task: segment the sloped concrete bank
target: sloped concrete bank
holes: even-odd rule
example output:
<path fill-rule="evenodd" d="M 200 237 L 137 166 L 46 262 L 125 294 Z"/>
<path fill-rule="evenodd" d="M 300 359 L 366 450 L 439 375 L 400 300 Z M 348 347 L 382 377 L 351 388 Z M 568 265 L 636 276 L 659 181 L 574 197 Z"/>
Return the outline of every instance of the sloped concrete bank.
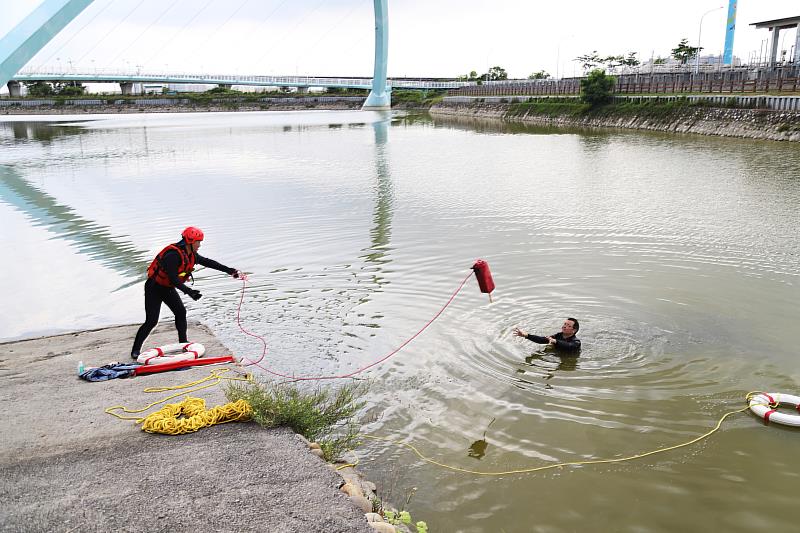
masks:
<path fill-rule="evenodd" d="M 616 113 L 607 109 L 603 115 L 537 114 L 532 108 L 510 103 L 452 103 L 444 101 L 432 106 L 429 112 L 433 115 L 500 119 L 546 126 L 599 128 L 616 128 L 723 136 L 781 141 L 800 142 L 800 112 L 745 109 L 704 107 L 686 107 L 658 117 Z"/>
<path fill-rule="evenodd" d="M 147 435 L 132 420 L 121 420 L 103 412 L 116 404 L 138 410 L 175 392 L 144 393 L 146 387 L 173 387 L 207 377 L 215 367 L 197 367 L 187 370 L 93 383 L 77 378 L 78 361 L 92 367 L 129 359 L 127 353 L 137 326 L 120 326 L 0 344 L 0 506 L 0 532 L 80 532 L 103 531 L 145 532 L 250 531 L 285 533 L 327 532 L 331 533 L 374 532 L 380 528 L 370 524 L 379 519 L 371 513 L 375 486 L 364 480 L 351 468 L 336 469 L 316 456 L 315 446 L 286 428 L 265 430 L 253 422 L 216 425 L 185 436 Z M 190 323 L 191 340 L 204 344 L 210 357 L 231 353 L 204 326 Z M 228 403 L 221 386 L 213 386 L 191 394 L 206 400 L 207 407 Z M 174 342 L 174 326 L 163 322 L 149 339 L 154 346 Z"/>

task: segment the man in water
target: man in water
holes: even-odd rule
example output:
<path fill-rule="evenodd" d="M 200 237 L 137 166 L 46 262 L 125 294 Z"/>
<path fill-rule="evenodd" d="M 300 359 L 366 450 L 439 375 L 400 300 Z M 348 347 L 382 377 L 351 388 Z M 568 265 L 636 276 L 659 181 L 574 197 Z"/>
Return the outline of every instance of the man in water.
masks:
<path fill-rule="evenodd" d="M 211 259 L 200 256 L 197 252 L 204 238 L 203 232 L 197 227 L 188 227 L 181 233 L 181 240 L 164 248 L 155 258 L 148 269 L 148 278 L 144 285 L 146 318 L 136 335 L 131 351 L 131 358 L 136 359 L 139 355 L 143 344 L 150 333 L 157 324 L 162 303 L 166 304 L 175 316 L 175 325 L 178 332 L 179 342 L 187 343 L 187 327 L 186 310 L 177 292 L 179 290 L 196 301 L 202 297 L 200 292 L 186 285 L 196 264 L 227 273 L 235 278 L 240 276 L 239 271 Z"/>
<path fill-rule="evenodd" d="M 518 328 L 514 328 L 514 335 L 527 338 L 529 340 L 539 344 L 547 344 L 553 346 L 556 350 L 564 352 L 570 352 L 577 356 L 581 346 L 581 341 L 575 336 L 580 327 L 577 319 L 570 317 L 565 320 L 561 328 L 561 331 L 550 336 L 545 337 L 529 334 L 525 331 Z"/>

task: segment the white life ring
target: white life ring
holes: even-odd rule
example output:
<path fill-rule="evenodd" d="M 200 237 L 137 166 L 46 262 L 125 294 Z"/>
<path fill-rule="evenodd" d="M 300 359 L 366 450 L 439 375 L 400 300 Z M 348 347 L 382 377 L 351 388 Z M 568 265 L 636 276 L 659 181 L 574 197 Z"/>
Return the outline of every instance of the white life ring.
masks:
<path fill-rule="evenodd" d="M 760 417 L 766 422 L 775 422 L 786 425 L 793 426 L 800 426 L 800 397 L 781 393 L 759 393 L 749 398 L 749 407 L 752 412 Z M 799 414 L 793 414 L 778 412 L 776 407 L 771 407 L 779 404 L 788 404 L 794 406 Z"/>
<path fill-rule="evenodd" d="M 202 357 L 205 353 L 205 349 L 203 345 L 198 343 L 176 343 L 150 349 L 143 352 L 136 358 L 138 362 L 146 365 L 151 364 L 158 364 L 179 361 L 195 359 Z"/>

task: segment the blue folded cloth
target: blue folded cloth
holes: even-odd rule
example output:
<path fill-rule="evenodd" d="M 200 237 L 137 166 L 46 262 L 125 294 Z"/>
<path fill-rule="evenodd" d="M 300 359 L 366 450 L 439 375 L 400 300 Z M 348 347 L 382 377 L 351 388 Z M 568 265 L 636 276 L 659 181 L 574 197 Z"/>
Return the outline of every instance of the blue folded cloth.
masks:
<path fill-rule="evenodd" d="M 143 365 L 136 363 L 118 363 L 120 362 L 106 365 L 96 368 L 91 368 L 78 375 L 80 378 L 91 382 L 104 381 L 119 378 L 126 378 L 132 376 L 136 368 Z"/>

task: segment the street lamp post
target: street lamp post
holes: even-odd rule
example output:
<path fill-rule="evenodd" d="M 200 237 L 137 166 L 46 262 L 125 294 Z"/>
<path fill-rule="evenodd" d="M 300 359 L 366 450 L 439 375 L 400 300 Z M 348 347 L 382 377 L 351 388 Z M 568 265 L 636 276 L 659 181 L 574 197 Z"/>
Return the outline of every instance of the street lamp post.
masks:
<path fill-rule="evenodd" d="M 708 14 L 714 11 L 725 8 L 724 6 L 720 6 L 709 10 L 702 15 L 700 19 L 698 35 L 698 41 L 696 55 L 695 74 L 699 73 L 699 63 L 701 44 L 700 46 L 701 41 L 701 37 L 703 18 Z"/>

